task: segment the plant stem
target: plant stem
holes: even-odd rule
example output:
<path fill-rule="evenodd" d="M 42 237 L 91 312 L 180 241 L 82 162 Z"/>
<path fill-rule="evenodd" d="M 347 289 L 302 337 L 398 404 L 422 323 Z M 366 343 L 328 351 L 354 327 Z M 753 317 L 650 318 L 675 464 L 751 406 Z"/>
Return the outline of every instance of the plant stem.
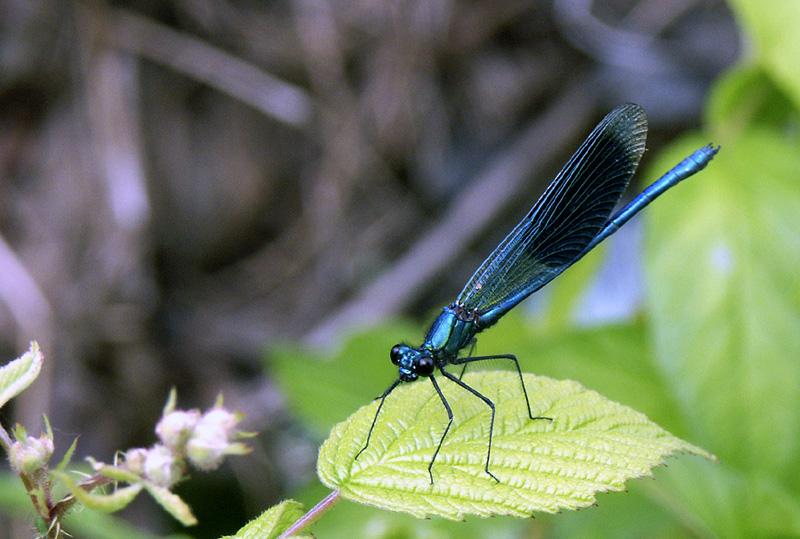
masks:
<path fill-rule="evenodd" d="M 55 504 L 50 509 L 49 520 L 54 520 L 61 519 L 73 505 L 77 504 L 77 498 L 72 495 L 68 495 Z M 99 474 L 96 474 L 82 481 L 79 485 L 84 491 L 91 492 L 97 488 L 104 486 L 113 482 L 113 480 Z"/>
<path fill-rule="evenodd" d="M 337 488 L 317 504 L 278 537 L 281 539 L 286 539 L 298 534 L 298 533 L 312 524 L 317 520 L 338 501 L 340 492 Z"/>

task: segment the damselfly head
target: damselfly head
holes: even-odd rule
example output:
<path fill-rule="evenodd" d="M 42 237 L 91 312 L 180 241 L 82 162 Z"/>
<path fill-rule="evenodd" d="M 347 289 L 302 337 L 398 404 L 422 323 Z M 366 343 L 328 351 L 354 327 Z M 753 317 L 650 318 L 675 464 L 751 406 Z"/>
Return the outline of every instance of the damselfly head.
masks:
<path fill-rule="evenodd" d="M 399 365 L 402 357 L 404 356 L 406 351 L 410 348 L 406 345 L 400 344 L 396 344 L 398 345 L 393 346 L 390 352 L 390 359 L 394 365 Z"/>
<path fill-rule="evenodd" d="M 397 344 L 390 350 L 390 358 L 393 364 L 398 366 L 400 380 L 404 382 L 410 382 L 415 380 L 421 376 L 426 377 L 432 375 L 435 363 L 429 351 L 416 349 L 404 344 Z"/>

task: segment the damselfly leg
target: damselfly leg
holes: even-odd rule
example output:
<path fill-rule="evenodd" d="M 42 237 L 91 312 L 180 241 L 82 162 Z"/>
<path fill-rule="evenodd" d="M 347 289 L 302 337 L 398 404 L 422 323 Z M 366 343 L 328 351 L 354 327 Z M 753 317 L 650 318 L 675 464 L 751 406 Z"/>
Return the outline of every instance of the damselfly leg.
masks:
<path fill-rule="evenodd" d="M 474 337 L 470 343 L 470 347 L 468 352 L 465 357 L 472 357 L 476 347 L 477 341 Z M 468 363 L 463 363 L 462 369 L 458 377 L 461 380 L 466 372 Z"/>
<path fill-rule="evenodd" d="M 440 367 L 439 369 L 442 375 L 480 399 L 491 409 L 491 415 L 489 433 L 489 438 L 486 462 L 485 467 L 485 472 L 496 481 L 499 482 L 498 478 L 490 472 L 489 467 L 492 446 L 493 434 L 493 430 L 496 410 L 494 402 L 464 382 Z M 442 438 L 436 451 L 435 455 L 438 453 L 445 438 Z M 430 467 L 434 464 L 432 460 Z"/>
<path fill-rule="evenodd" d="M 373 430 L 377 421 L 378 417 L 386 398 L 400 383 L 400 378 L 391 384 L 384 392 L 380 397 L 380 401 L 371 425 L 369 430 L 365 445 L 358 453 L 355 457 L 356 461 L 362 453 L 368 448 Z"/>
<path fill-rule="evenodd" d="M 433 485 L 433 481 L 432 468 L 442 446 L 445 438 L 453 422 L 453 413 L 450 406 L 433 375 L 430 375 L 430 379 L 442 403 L 446 410 L 448 417 L 448 423 L 440 439 L 439 443 L 429 464 L 428 469 L 430 480 L 430 484 Z"/>
<path fill-rule="evenodd" d="M 517 357 L 512 354 L 499 354 L 501 355 L 481 356 L 476 356 L 460 358 L 453 360 L 451 364 L 458 365 L 464 365 L 464 369 L 462 369 L 462 376 L 467 364 L 475 362 L 492 360 L 495 359 L 506 359 L 512 361 L 516 368 L 520 381 L 530 419 L 542 419 L 552 421 L 554 420 L 552 418 L 543 416 L 533 416 L 531 409 L 529 399 L 521 369 Z"/>

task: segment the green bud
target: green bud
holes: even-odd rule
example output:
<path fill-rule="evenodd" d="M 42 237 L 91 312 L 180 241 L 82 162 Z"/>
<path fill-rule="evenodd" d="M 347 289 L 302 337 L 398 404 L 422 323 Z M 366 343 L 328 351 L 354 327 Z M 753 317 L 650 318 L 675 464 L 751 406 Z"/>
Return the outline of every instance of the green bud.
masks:
<path fill-rule="evenodd" d="M 37 438 L 28 436 L 21 441 L 15 441 L 12 445 L 9 452 L 9 460 L 12 468 L 18 473 L 31 473 L 45 466 L 48 462 L 54 451 L 53 440 L 44 434 Z"/>

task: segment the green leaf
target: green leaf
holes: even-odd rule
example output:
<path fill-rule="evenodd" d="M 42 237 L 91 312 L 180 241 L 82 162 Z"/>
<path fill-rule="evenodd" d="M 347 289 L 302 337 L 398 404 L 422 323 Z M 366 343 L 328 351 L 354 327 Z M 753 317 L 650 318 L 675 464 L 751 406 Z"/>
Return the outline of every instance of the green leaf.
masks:
<path fill-rule="evenodd" d="M 52 471 L 52 475 L 65 485 L 76 499 L 85 506 L 89 508 L 105 512 L 113 512 L 121 510 L 132 502 L 141 490 L 143 486 L 141 483 L 122 488 L 117 489 L 110 494 L 97 494 L 84 489 L 67 474 L 62 472 Z"/>
<path fill-rule="evenodd" d="M 643 485 L 648 494 L 670 510 L 696 536 L 736 538 L 761 537 L 800 537 L 800 500 L 767 476 L 744 473 L 722 463 L 715 466 L 703 461 L 686 459 L 671 465 L 668 474 L 659 474 L 658 480 Z"/>
<path fill-rule="evenodd" d="M 562 514 L 537 516 L 536 521 L 542 523 L 547 529 L 546 537 L 550 539 L 566 538 L 617 539 L 635 539 L 639 538 L 658 539 L 695 538 L 703 536 L 695 534 L 694 528 L 688 527 L 645 492 L 646 487 L 652 484 L 658 484 L 671 475 L 675 462 L 669 462 L 669 468 L 658 468 L 654 470 L 653 480 L 632 482 L 626 493 L 602 494 L 598 496 L 598 505 L 587 511 L 579 511 Z M 685 461 L 694 461 L 699 459 L 682 459 L 679 463 Z M 710 462 L 710 467 L 716 466 Z"/>
<path fill-rule="evenodd" d="M 121 481 L 131 483 L 135 483 L 141 481 L 142 477 L 126 469 L 121 467 L 104 464 L 96 469 L 97 473 L 115 481 Z"/>
<path fill-rule="evenodd" d="M 797 419 L 797 404 L 800 400 L 800 233 L 800 155 L 796 148 L 768 131 L 752 131 L 725 142 L 722 149 L 708 168 L 654 205 L 646 218 L 646 265 L 649 305 L 658 361 L 692 428 L 691 436 L 711 448 L 725 461 L 745 469 L 767 471 L 796 486 L 800 485 L 800 423 Z M 670 164 L 701 141 L 689 139 L 662 158 Z"/>
<path fill-rule="evenodd" d="M 43 356 L 37 342 L 32 341 L 28 351 L 20 357 L 8 363 L 0 368 L 0 408 L 23 391 L 37 378 L 41 370 L 43 360 Z"/>
<path fill-rule="evenodd" d="M 197 520 L 188 505 L 178 496 L 165 488 L 148 482 L 143 484 L 147 491 L 155 500 L 160 505 L 177 520 L 185 526 L 197 525 Z"/>
<path fill-rule="evenodd" d="M 174 411 L 176 407 L 177 403 L 177 391 L 175 387 L 172 387 L 169 392 L 167 402 L 166 402 L 162 412 L 162 417 L 168 415 Z"/>
<path fill-rule="evenodd" d="M 301 503 L 294 500 L 285 500 L 266 510 L 259 516 L 244 526 L 234 535 L 222 537 L 222 539 L 275 539 L 295 522 L 302 517 L 305 512 Z"/>
<path fill-rule="evenodd" d="M 730 139 L 745 130 L 755 128 L 778 130 L 788 134 L 794 131 L 792 127 L 800 122 L 800 116 L 787 94 L 777 87 L 760 66 L 751 65 L 734 69 L 727 73 L 717 84 L 710 99 L 706 116 L 707 123 L 714 126 L 714 138 Z"/>
<path fill-rule="evenodd" d="M 398 388 L 387 401 L 376 426 L 369 449 L 355 459 L 364 442 L 378 403 L 368 404 L 335 428 L 320 450 L 317 471 L 324 485 L 340 489 L 342 497 L 388 509 L 407 512 L 419 517 L 438 516 L 458 520 L 469 514 L 481 516 L 504 515 L 527 517 L 538 511 L 548 512 L 585 507 L 594 503 L 597 492 L 622 490 L 627 479 L 649 475 L 651 469 L 673 453 L 684 452 L 711 457 L 708 453 L 670 435 L 638 412 L 608 400 L 572 381 L 561 381 L 525 374 L 526 386 L 534 398 L 533 414 L 553 417 L 555 421 L 529 420 L 517 375 L 509 372 L 469 373 L 464 380 L 494 401 L 497 407 L 491 470 L 501 481 L 497 483 L 483 472 L 488 441 L 489 409 L 477 398 L 445 380 L 441 385 L 457 417 L 434 465 L 434 484 L 430 486 L 427 468 L 446 424 L 446 412 L 430 384 L 408 384 Z"/>
<path fill-rule="evenodd" d="M 78 437 L 75 437 L 72 442 L 62 457 L 55 469 L 58 471 L 64 471 L 67 466 L 68 466 L 77 447 Z"/>
<path fill-rule="evenodd" d="M 800 33 L 796 32 L 800 24 L 800 3 L 795 0 L 772 0 L 766 10 L 764 2 L 757 0 L 732 0 L 731 4 L 738 18 L 753 41 L 757 61 L 767 69 L 775 79 L 792 97 L 797 107 L 800 107 L 800 71 L 797 67 L 797 59 L 800 55 Z"/>

